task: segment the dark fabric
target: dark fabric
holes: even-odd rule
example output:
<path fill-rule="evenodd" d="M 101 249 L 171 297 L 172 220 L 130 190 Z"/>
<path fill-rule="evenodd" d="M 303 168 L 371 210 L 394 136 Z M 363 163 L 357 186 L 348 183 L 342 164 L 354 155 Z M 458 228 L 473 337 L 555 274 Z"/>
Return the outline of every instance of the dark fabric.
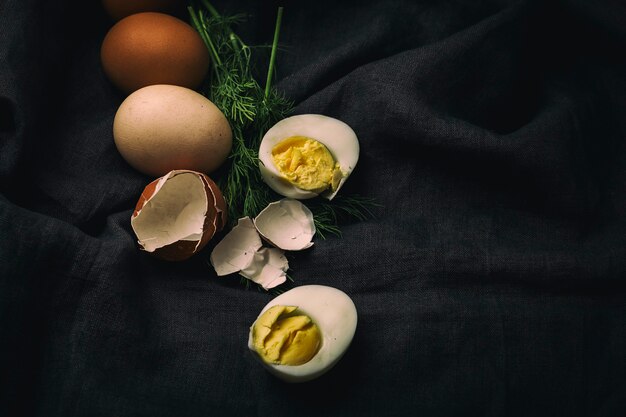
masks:
<path fill-rule="evenodd" d="M 286 385 L 263 370 L 246 350 L 248 327 L 273 294 L 244 288 L 237 277 L 216 278 L 207 260 L 210 248 L 183 263 L 165 263 L 139 252 L 128 219 L 144 186 L 152 180 L 128 167 L 111 140 L 113 116 L 123 97 L 104 77 L 99 59 L 99 45 L 111 23 L 96 2 L 1 0 L 0 5 L 0 416 L 574 416 L 615 417 L 626 416 L 626 6 L 621 1 L 482 1 L 286 2 L 276 86 L 296 102 L 296 113 L 320 113 L 339 118 L 354 128 L 362 144 L 359 165 L 341 193 L 372 197 L 382 204 L 371 220 L 342 224 L 343 236 L 318 240 L 312 249 L 289 255 L 295 285 L 322 284 L 340 288 L 353 298 L 360 316 L 355 338 L 344 358 L 329 374 L 307 384 Z M 239 31 L 250 45 L 270 42 L 277 2 L 214 2 L 219 10 L 251 15 Z"/>

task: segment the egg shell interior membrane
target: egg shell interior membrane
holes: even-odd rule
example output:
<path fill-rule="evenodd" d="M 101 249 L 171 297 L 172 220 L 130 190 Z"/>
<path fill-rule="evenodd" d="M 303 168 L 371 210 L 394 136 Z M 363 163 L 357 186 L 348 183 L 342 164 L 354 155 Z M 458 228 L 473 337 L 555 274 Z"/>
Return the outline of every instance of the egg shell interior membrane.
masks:
<path fill-rule="evenodd" d="M 315 233 L 315 226 L 312 212 L 299 201 L 291 199 L 284 199 L 271 203 L 263 210 L 259 214 L 254 220 L 255 225 L 261 235 L 272 244 L 282 249 L 295 251 L 309 248 L 313 244 L 311 241 Z"/>
<path fill-rule="evenodd" d="M 196 173 L 184 173 L 172 176 L 166 176 L 160 180 L 152 197 L 147 200 L 143 207 L 131 221 L 132 226 L 139 240 L 145 251 L 152 252 L 162 247 L 181 240 L 186 241 L 200 241 L 202 234 L 208 206 L 208 202 L 204 182 Z"/>
<path fill-rule="evenodd" d="M 351 127 L 342 121 L 327 116 L 316 114 L 304 114 L 288 117 L 278 122 L 265 134 L 261 142 L 259 150 L 260 167 L 262 176 L 269 186 L 279 193 L 286 196 L 300 199 L 313 198 L 319 194 L 310 191 L 300 190 L 285 179 L 275 166 L 272 157 L 272 150 L 274 146 L 285 139 L 295 136 L 304 136 L 318 141 L 325 145 L 339 166 L 343 176 L 334 192 L 328 190 L 322 194 L 331 199 L 343 184 L 358 162 L 360 150 L 358 139 Z"/>
<path fill-rule="evenodd" d="M 287 259 L 282 250 L 275 248 L 262 248 L 254 252 L 249 264 L 238 273 L 243 276 L 262 286 L 266 290 L 278 286 L 286 281 L 286 273 L 289 267 Z"/>
<path fill-rule="evenodd" d="M 240 271 L 250 265 L 253 260 L 255 254 L 262 246 L 262 241 L 252 221 L 249 217 L 244 217 L 239 219 L 237 224 L 214 248 L 210 256 L 210 261 L 218 276 L 223 276 Z"/>
<path fill-rule="evenodd" d="M 248 345 L 258 359 L 266 368 L 271 373 L 287 382 L 305 382 L 318 377 L 330 370 L 341 358 L 349 346 L 355 334 L 357 323 L 357 312 L 353 301 L 343 292 L 335 288 L 319 285 L 307 285 L 294 288 L 276 297 L 264 307 L 259 316 L 274 305 L 297 306 L 297 310 L 292 313 L 293 315 L 302 314 L 309 316 L 318 327 L 321 334 L 321 345 L 316 355 L 308 362 L 301 365 L 294 366 L 265 363 L 255 352 L 251 332 Z"/>

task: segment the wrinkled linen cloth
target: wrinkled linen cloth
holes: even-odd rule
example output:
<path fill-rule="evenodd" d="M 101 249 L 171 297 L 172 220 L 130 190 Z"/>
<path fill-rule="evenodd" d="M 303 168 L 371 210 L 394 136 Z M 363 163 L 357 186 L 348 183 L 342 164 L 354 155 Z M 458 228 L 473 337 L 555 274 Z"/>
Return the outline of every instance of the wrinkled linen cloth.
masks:
<path fill-rule="evenodd" d="M 352 298 L 360 315 L 354 340 L 342 360 L 326 375 L 305 384 L 286 384 L 265 371 L 247 350 L 248 328 L 274 293 L 243 286 L 238 276 L 217 277 L 208 262 L 211 246 L 185 262 L 167 263 L 140 251 L 130 225 L 131 212 L 145 185 L 154 179 L 135 171 L 121 157 L 112 140 L 113 115 L 124 97 L 104 76 L 99 55 L 101 41 L 112 24 L 98 2 L 0 0 L 0 416 L 582 416 L 626 416 L 626 5 L 617 1 L 482 1 L 286 2 L 283 17 L 275 87 L 295 102 L 294 114 L 319 112 L 350 124 L 360 139 L 360 161 L 341 193 L 372 198 L 379 203 L 365 221 L 342 220 L 340 237 L 316 238 L 313 248 L 289 255 L 293 285 L 320 284 L 339 288 Z M 271 44 L 278 2 L 214 2 L 218 11 L 249 15 L 237 31 L 249 45 Z"/>

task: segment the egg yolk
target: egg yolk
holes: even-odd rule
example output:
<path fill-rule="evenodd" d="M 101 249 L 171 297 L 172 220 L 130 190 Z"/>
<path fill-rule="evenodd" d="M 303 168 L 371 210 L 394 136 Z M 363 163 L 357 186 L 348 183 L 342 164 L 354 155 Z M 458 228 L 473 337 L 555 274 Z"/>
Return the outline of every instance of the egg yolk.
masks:
<path fill-rule="evenodd" d="M 283 140 L 274 146 L 272 150 L 272 160 L 279 171 L 290 183 L 299 188 L 307 191 L 320 192 L 330 188 L 334 191 L 337 187 L 342 175 L 339 166 L 327 148 L 319 141 L 302 136 L 293 136 Z"/>
<path fill-rule="evenodd" d="M 283 365 L 301 365 L 311 360 L 318 350 L 321 344 L 321 337 L 320 332 L 316 324 L 312 322 L 311 318 L 302 314 L 293 314 L 298 307 L 277 305 L 271 307 L 260 316 L 253 325 L 252 332 L 253 343 L 256 351 L 265 362 Z"/>

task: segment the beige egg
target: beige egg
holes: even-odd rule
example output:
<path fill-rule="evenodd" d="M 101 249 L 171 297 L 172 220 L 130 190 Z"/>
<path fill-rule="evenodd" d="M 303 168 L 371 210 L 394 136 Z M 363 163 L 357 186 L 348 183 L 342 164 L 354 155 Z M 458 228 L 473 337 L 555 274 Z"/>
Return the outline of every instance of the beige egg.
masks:
<path fill-rule="evenodd" d="M 113 136 L 117 148 L 125 160 L 138 171 L 155 177 L 164 175 L 173 170 L 182 169 L 192 170 L 207 174 L 213 172 L 227 159 L 232 146 L 232 132 L 226 117 L 212 102 L 202 95 L 188 88 L 171 85 L 152 85 L 140 89 L 129 95 L 118 108 L 113 125 Z"/>

